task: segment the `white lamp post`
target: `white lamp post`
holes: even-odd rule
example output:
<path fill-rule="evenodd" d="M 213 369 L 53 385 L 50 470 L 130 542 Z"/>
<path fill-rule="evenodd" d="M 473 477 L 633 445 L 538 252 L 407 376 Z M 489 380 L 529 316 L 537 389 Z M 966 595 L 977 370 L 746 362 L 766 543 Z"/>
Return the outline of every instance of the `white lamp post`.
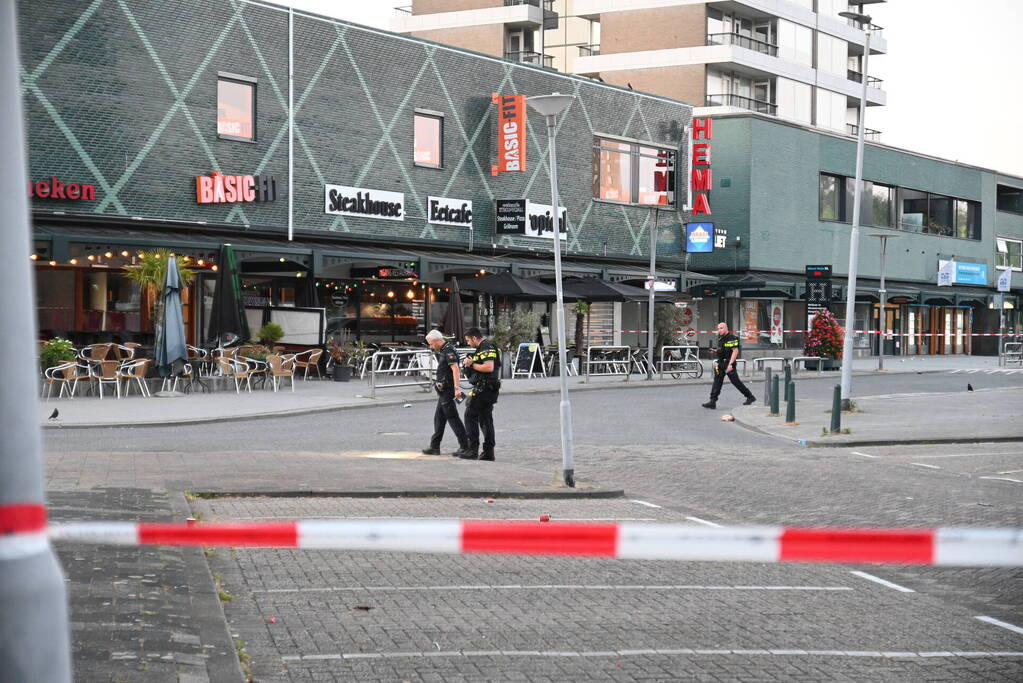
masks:
<path fill-rule="evenodd" d="M 556 117 L 570 106 L 574 100 L 573 95 L 554 94 L 530 97 L 525 100 L 531 108 L 544 116 L 548 134 L 549 163 L 554 231 L 555 280 L 556 284 L 556 311 L 559 363 L 561 440 L 563 455 L 563 473 L 565 485 L 575 487 L 571 406 L 568 394 L 566 351 L 566 332 L 565 328 L 561 260 L 561 217 L 559 206 L 556 164 L 555 135 Z"/>
<path fill-rule="evenodd" d="M 880 266 L 879 301 L 878 330 L 878 339 L 879 343 L 878 356 L 878 371 L 883 370 L 884 342 L 884 333 L 886 318 L 886 303 L 887 305 L 885 279 L 886 251 L 887 240 L 900 237 L 897 235 L 882 233 L 871 233 L 870 237 L 881 239 Z"/>
<path fill-rule="evenodd" d="M 865 43 L 863 65 L 861 94 L 857 135 L 854 197 L 854 201 L 850 239 L 845 331 L 841 370 L 841 410 L 848 410 L 850 406 L 852 372 L 853 330 L 855 326 L 855 304 L 858 261 L 859 233 L 863 154 L 864 149 L 865 115 L 868 75 L 867 77 L 871 34 L 869 29 L 871 17 L 860 13 L 852 12 L 840 12 L 839 16 L 855 20 L 865 27 Z"/>

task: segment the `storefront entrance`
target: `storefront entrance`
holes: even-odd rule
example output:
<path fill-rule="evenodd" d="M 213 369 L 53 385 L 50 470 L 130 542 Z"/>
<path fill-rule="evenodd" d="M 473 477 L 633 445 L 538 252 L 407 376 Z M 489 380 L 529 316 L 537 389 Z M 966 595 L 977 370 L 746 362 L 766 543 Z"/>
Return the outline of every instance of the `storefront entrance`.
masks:
<path fill-rule="evenodd" d="M 907 311 L 908 353 L 919 355 L 940 355 L 967 354 L 971 353 L 972 309 L 965 307 L 926 305 L 909 305 Z"/>
<path fill-rule="evenodd" d="M 878 352 L 879 344 L 883 344 L 883 353 L 887 356 L 904 355 L 906 343 L 901 335 L 903 331 L 903 310 L 899 305 L 889 303 L 884 307 L 883 322 L 880 327 L 881 334 L 871 335 L 871 351 L 875 356 Z M 873 304 L 872 309 L 872 330 L 879 330 L 878 321 L 881 310 L 880 304 Z"/>

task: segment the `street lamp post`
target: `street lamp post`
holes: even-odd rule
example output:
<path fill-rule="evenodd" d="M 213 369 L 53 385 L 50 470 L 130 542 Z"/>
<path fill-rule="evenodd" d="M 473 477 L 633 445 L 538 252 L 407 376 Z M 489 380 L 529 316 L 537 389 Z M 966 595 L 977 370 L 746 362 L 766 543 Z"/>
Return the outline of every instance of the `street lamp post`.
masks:
<path fill-rule="evenodd" d="M 886 254 L 886 246 L 889 239 L 897 238 L 899 235 L 895 235 L 880 233 L 875 233 L 868 235 L 871 237 L 881 239 L 880 266 L 879 301 L 878 330 L 878 339 L 879 343 L 878 356 L 878 371 L 883 370 L 884 342 L 884 335 L 883 330 L 885 325 L 886 307 L 887 300 L 886 297 L 885 274 Z"/>
<path fill-rule="evenodd" d="M 555 132 L 557 115 L 565 111 L 575 99 L 573 95 L 552 94 L 530 97 L 525 100 L 531 108 L 544 116 L 548 134 L 549 164 L 549 172 L 551 188 L 554 242 L 556 297 L 556 311 L 559 365 L 561 438 L 563 457 L 563 475 L 565 484 L 570 487 L 575 487 L 571 404 L 568 396 L 566 349 L 566 335 L 564 313 L 561 259 L 561 223 L 556 166 Z"/>
<path fill-rule="evenodd" d="M 845 330 L 841 370 L 841 410 L 848 410 L 850 405 L 852 373 L 853 331 L 855 325 L 855 305 L 859 239 L 859 232 L 863 155 L 864 150 L 865 116 L 868 76 L 867 77 L 871 34 L 869 29 L 871 17 L 860 13 L 852 12 L 840 12 L 839 16 L 855 20 L 865 27 L 865 42 L 857 137 L 853 215 L 850 238 Z"/>

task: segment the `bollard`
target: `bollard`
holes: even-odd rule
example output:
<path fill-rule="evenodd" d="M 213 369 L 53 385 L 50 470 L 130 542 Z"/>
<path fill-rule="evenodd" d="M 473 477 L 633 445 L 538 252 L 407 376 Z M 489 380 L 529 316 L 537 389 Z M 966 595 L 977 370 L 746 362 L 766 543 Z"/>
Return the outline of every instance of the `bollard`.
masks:
<path fill-rule="evenodd" d="M 784 367 L 784 376 L 785 392 L 786 400 L 788 395 L 788 388 L 792 381 L 791 376 L 791 368 L 787 362 Z"/>
<path fill-rule="evenodd" d="M 779 382 L 780 378 L 776 375 L 772 376 L 770 402 L 770 415 L 779 415 Z"/>
<path fill-rule="evenodd" d="M 795 423 L 795 383 L 792 382 L 788 385 L 788 389 L 786 397 L 787 404 L 786 413 L 786 423 L 791 424 Z"/>
<path fill-rule="evenodd" d="M 764 393 L 764 404 L 768 406 L 770 402 L 771 388 L 772 373 L 773 374 L 772 368 L 768 367 L 765 370 Z"/>
<path fill-rule="evenodd" d="M 831 418 L 830 433 L 833 434 L 837 434 L 841 432 L 841 384 L 834 386 Z"/>

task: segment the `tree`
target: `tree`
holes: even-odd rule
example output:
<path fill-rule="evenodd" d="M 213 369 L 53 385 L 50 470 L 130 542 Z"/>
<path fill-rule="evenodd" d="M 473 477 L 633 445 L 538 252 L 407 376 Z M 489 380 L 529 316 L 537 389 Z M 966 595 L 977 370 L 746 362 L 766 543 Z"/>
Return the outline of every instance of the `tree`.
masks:
<path fill-rule="evenodd" d="M 823 309 L 814 316 L 805 342 L 804 355 L 825 358 L 838 359 L 842 358 L 844 332 L 829 309 Z"/>
<path fill-rule="evenodd" d="M 146 307 L 154 306 L 148 321 L 151 328 L 159 318 L 161 301 L 159 294 L 166 281 L 167 265 L 171 256 L 171 251 L 163 249 L 154 251 L 144 252 L 139 256 L 135 264 L 125 266 L 126 276 L 140 287 Z M 196 273 L 185 264 L 187 256 L 178 260 L 178 269 L 181 282 L 183 288 L 188 287 L 194 280 Z"/>
<path fill-rule="evenodd" d="M 576 354 L 581 355 L 585 353 L 586 341 L 584 330 L 584 323 L 587 316 L 591 311 L 591 304 L 583 301 L 578 301 L 573 305 L 572 310 L 575 314 L 575 334 L 574 341 Z"/>

